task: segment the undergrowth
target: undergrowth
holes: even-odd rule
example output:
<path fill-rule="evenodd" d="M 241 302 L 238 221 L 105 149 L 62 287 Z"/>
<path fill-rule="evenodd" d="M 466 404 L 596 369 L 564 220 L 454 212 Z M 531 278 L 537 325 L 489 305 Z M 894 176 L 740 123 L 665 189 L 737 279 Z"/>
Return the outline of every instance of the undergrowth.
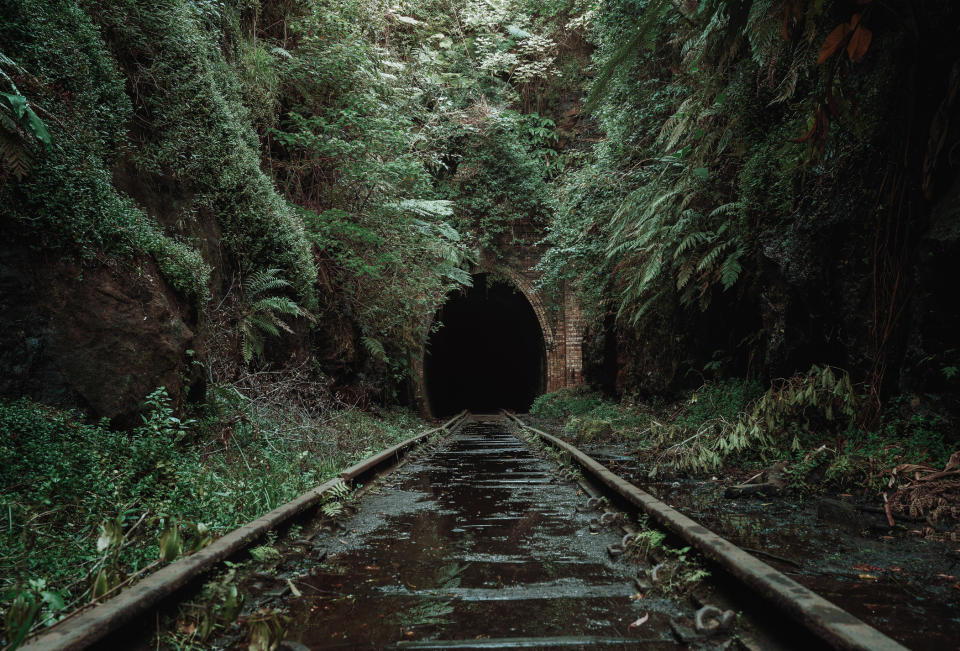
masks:
<path fill-rule="evenodd" d="M 337 474 L 343 467 L 415 433 L 423 423 L 411 413 L 400 409 L 376 414 L 331 406 L 305 420 L 302 410 L 281 408 L 235 388 L 220 387 L 220 401 L 194 421 L 177 419 L 162 387 L 150 396 L 142 425 L 130 432 L 116 431 L 106 421 L 87 423 L 79 412 L 61 410 L 24 400 L 0 403 L 0 457 L 0 510 L 4 521 L 0 531 L 0 601 L 6 625 L 0 644 L 11 644 L 27 630 L 53 624 L 69 611 L 93 599 L 114 594 L 156 566 L 207 544 L 215 537 L 252 520 Z"/>
<path fill-rule="evenodd" d="M 530 411 L 534 417 L 545 419 L 555 431 L 580 444 L 596 441 L 628 442 L 635 447 L 649 476 L 753 471 L 784 462 L 790 490 L 802 491 L 830 489 L 872 494 L 886 486 L 892 468 L 903 463 L 922 463 L 941 468 L 955 449 L 947 435 L 948 424 L 941 415 L 922 407 L 917 397 L 898 396 L 890 400 L 877 429 L 863 428 L 858 421 L 864 402 L 861 387 L 852 383 L 847 373 L 838 368 L 814 366 L 807 372 L 774 382 L 765 392 L 756 380 L 725 379 L 710 381 L 673 403 L 654 403 L 627 397 L 617 403 L 585 388 L 566 389 L 539 397 Z"/>
<path fill-rule="evenodd" d="M 637 440 L 651 413 L 648 405 L 639 405 L 626 401 L 620 404 L 585 386 L 581 385 L 542 395 L 535 400 L 530 410 L 531 415 L 536 418 L 545 420 L 549 426 L 559 426 L 567 436 L 580 443 L 587 443 L 609 439 L 624 440 Z"/>

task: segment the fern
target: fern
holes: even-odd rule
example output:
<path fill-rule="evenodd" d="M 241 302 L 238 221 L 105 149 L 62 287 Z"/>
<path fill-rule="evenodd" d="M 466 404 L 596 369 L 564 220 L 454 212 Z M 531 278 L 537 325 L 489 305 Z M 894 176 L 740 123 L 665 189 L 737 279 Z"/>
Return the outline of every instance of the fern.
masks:
<path fill-rule="evenodd" d="M 458 286 L 468 287 L 472 285 L 472 275 L 463 267 L 469 263 L 475 263 L 477 258 L 475 253 L 467 252 L 460 245 L 461 235 L 454 227 L 443 221 L 432 223 L 420 220 L 413 220 L 411 227 L 430 241 L 437 260 L 434 270 L 439 278 L 445 278 Z M 448 204 L 451 202 L 427 202 Z"/>
<path fill-rule="evenodd" d="M 32 167 L 32 158 L 28 149 L 16 134 L 16 131 L 7 131 L 7 119 L 1 119 L 0 125 L 0 160 L 20 182 L 28 175 Z"/>
<path fill-rule="evenodd" d="M 406 212 L 410 212 L 425 217 L 445 218 L 453 215 L 453 202 L 448 200 L 407 199 L 391 204 L 392 206 Z"/>
<path fill-rule="evenodd" d="M 781 28 L 784 12 L 784 0 L 754 0 L 751 5 L 744 30 L 751 47 L 751 55 L 753 60 L 761 70 L 769 70 L 771 66 L 775 65 L 782 46 Z"/>
<path fill-rule="evenodd" d="M 743 252 L 742 248 L 738 248 L 725 259 L 720 269 L 720 277 L 722 286 L 725 291 L 729 289 L 735 284 L 739 277 L 742 270 L 739 259 Z"/>
<path fill-rule="evenodd" d="M 678 259 L 690 249 L 709 240 L 709 235 L 704 232 L 694 232 L 687 234 L 674 251 L 673 259 Z"/>
<path fill-rule="evenodd" d="M 343 512 L 343 505 L 339 502 L 329 502 L 322 505 L 321 508 L 322 512 L 327 516 L 333 518 L 340 516 Z"/>
<path fill-rule="evenodd" d="M 730 202 L 716 207 L 709 214 L 710 218 L 715 218 L 729 216 L 734 214 L 743 208 L 743 204 L 739 202 Z"/>
<path fill-rule="evenodd" d="M 388 360 L 384 346 L 378 339 L 366 336 L 365 335 L 362 339 L 363 344 L 372 357 L 383 362 L 387 362 Z"/>
<path fill-rule="evenodd" d="M 611 55 L 599 72 L 584 103 L 584 110 L 588 112 L 593 111 L 601 99 L 606 96 L 610 84 L 616 75 L 627 71 L 632 63 L 632 57 L 637 53 L 644 50 L 652 49 L 659 34 L 658 29 L 671 5 L 667 0 L 653 0 L 648 6 L 632 36 Z"/>
<path fill-rule="evenodd" d="M 252 274 L 247 281 L 246 286 L 246 292 L 248 296 L 257 296 L 266 292 L 289 287 L 290 283 L 284 279 L 278 276 L 281 270 L 273 268 L 256 271 Z"/>
<path fill-rule="evenodd" d="M 711 286 L 718 284 L 725 290 L 735 284 L 741 272 L 740 258 L 745 250 L 732 226 L 742 206 L 735 202 L 722 204 L 705 213 L 689 206 L 697 197 L 689 172 L 684 171 L 672 180 L 657 179 L 630 194 L 608 224 L 607 262 L 617 270 L 616 280 L 619 284 L 619 301 L 618 318 L 628 316 L 635 325 L 671 286 L 678 292 L 681 304 L 688 305 L 698 301 L 702 310 L 708 305 Z M 659 191 L 664 185 L 673 185 L 669 190 Z"/>
<path fill-rule="evenodd" d="M 344 511 L 345 502 L 349 500 L 351 496 L 351 491 L 349 487 L 346 483 L 341 481 L 333 485 L 324 495 L 324 500 L 320 508 L 323 513 L 327 516 L 333 518 L 340 516 Z"/>
<path fill-rule="evenodd" d="M 282 295 L 263 295 L 269 292 L 290 288 L 290 283 L 279 276 L 280 270 L 271 268 L 257 271 L 250 276 L 245 286 L 246 305 L 243 310 L 239 324 L 241 355 L 245 363 L 249 363 L 254 357 L 262 357 L 266 336 L 279 336 L 281 331 L 289 333 L 294 332 L 282 317 L 287 316 L 310 316 L 294 300 Z"/>

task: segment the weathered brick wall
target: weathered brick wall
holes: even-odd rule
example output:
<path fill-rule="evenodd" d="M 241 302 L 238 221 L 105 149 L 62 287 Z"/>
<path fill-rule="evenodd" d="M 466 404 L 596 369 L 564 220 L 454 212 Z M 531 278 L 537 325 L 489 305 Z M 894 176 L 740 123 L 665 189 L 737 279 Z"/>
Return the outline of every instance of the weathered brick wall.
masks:
<path fill-rule="evenodd" d="M 535 289 L 540 276 L 534 269 L 542 254 L 542 250 L 535 246 L 502 245 L 495 251 L 485 251 L 474 273 L 487 273 L 509 280 L 528 300 L 540 324 L 543 335 L 546 357 L 545 391 L 549 392 L 583 383 L 582 349 L 584 325 L 580 307 L 573 292 L 564 291 L 552 302 Z M 429 412 L 425 392 L 424 370 L 422 360 L 414 360 L 414 371 L 418 382 L 415 388 L 417 401 L 424 414 Z"/>

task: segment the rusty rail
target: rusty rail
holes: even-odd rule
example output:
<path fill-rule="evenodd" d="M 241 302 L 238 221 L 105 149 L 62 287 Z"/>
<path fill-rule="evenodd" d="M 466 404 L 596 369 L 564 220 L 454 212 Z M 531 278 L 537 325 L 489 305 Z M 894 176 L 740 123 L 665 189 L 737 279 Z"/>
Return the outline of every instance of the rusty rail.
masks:
<path fill-rule="evenodd" d="M 758 593 L 834 648 L 868 651 L 905 651 L 905 647 L 802 585 L 692 520 L 656 498 L 626 481 L 574 446 L 556 437 L 529 426 L 512 413 L 504 412 L 509 418 L 551 445 L 568 453 L 591 476 L 647 514 L 662 526 L 678 536 L 725 570 L 736 579 Z"/>
<path fill-rule="evenodd" d="M 76 613 L 27 642 L 24 646 L 32 651 L 87 648 L 193 581 L 197 576 L 249 546 L 255 541 L 321 501 L 326 493 L 338 485 L 355 481 L 390 461 L 399 461 L 405 451 L 441 431 L 447 431 L 458 424 L 468 412 L 464 411 L 439 427 L 410 438 L 347 469 L 338 477 L 307 491 L 291 501 L 221 537 L 205 548 L 168 565 L 138 582 L 114 598 Z"/>

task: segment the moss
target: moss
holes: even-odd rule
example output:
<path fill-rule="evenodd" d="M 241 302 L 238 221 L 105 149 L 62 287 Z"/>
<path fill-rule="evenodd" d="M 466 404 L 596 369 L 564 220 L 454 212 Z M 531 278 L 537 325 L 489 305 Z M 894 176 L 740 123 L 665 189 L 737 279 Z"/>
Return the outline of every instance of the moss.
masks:
<path fill-rule="evenodd" d="M 90 259 L 104 255 L 130 259 L 137 254 L 154 256 L 165 278 L 183 295 L 201 301 L 206 295 L 209 269 L 196 249 L 164 234 L 157 222 L 114 186 L 110 167 L 121 154 L 133 108 L 125 92 L 125 82 L 89 16 L 73 2 L 3 2 L 0 35 L 7 53 L 21 69 L 18 86 L 40 109 L 53 136 L 53 146 L 38 153 L 31 173 L 21 182 L 5 183 L 0 189 L 0 214 L 18 225 L 22 234 L 38 247 Z"/>
<path fill-rule="evenodd" d="M 6 184 L 0 191 L 4 212 L 41 248 L 76 253 L 82 257 L 150 255 L 156 259 L 166 280 L 180 293 L 199 302 L 206 298 L 210 269 L 189 239 L 205 231 L 197 221 L 211 215 L 219 224 L 226 256 L 247 272 L 257 268 L 281 268 L 306 306 L 312 306 L 316 272 L 300 218 L 260 168 L 260 143 L 243 100 L 242 74 L 228 58 L 238 37 L 237 16 L 229 10 L 199 9 L 192 3 L 174 0 L 159 3 L 115 2 L 5 2 L 1 27 L 6 53 L 31 76 L 18 83 L 32 102 L 39 103 L 53 133 L 54 145 L 39 157 L 33 172 L 21 183 Z M 177 179 L 190 199 L 181 203 L 179 240 L 115 186 L 110 169 L 122 158 L 131 158 L 141 175 Z"/>
<path fill-rule="evenodd" d="M 105 29 L 118 36 L 111 41 L 120 52 L 138 97 L 137 116 L 148 124 L 134 158 L 141 171 L 174 177 L 195 193 L 192 204 L 182 208 L 183 221 L 195 220 L 197 214 L 213 214 L 222 230 L 221 244 L 245 272 L 258 268 L 280 268 L 307 307 L 313 307 L 316 275 L 308 241 L 297 213 L 278 192 L 260 166 L 260 143 L 250 113 L 244 105 L 244 65 L 237 43 L 241 42 L 237 16 L 232 9 L 198 9 L 193 3 L 171 0 L 147 5 L 130 1 L 91 3 Z"/>

